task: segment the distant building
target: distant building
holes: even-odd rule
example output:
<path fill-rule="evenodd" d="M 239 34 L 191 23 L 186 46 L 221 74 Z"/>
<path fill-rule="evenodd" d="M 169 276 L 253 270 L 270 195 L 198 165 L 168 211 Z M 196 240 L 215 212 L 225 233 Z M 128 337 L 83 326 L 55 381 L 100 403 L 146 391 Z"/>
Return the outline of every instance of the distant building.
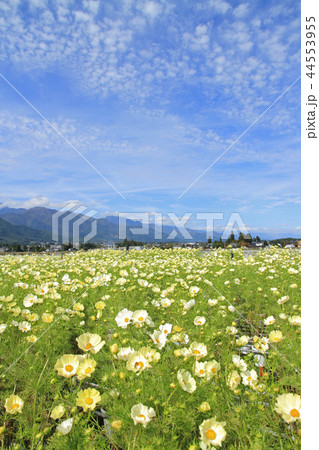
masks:
<path fill-rule="evenodd" d="M 50 251 L 61 251 L 62 249 L 62 245 L 58 244 L 53 244 L 51 245 L 50 246 Z"/>
<path fill-rule="evenodd" d="M 285 245 L 285 248 L 290 249 L 296 248 L 295 247 L 295 245 L 293 244 L 289 244 Z"/>

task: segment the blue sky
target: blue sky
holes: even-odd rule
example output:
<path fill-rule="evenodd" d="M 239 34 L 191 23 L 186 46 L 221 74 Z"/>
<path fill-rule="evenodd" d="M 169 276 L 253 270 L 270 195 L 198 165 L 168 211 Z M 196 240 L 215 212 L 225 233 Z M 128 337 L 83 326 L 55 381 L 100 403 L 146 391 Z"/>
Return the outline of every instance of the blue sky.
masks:
<path fill-rule="evenodd" d="M 0 77 L 0 150 L 2 159 L 0 202 L 9 206 L 36 206 L 59 207 L 71 200 L 76 200 L 91 208 L 97 209 L 101 215 L 112 212 L 173 212 L 180 216 L 188 212 L 223 212 L 226 217 L 237 211 L 254 234 L 300 235 L 300 80 L 188 191 L 179 199 L 188 186 L 300 76 L 300 2 L 285 0 L 226 1 L 110 0 L 9 0 L 0 2 L 0 73 L 13 85 L 123 194 L 125 200 L 101 177 L 59 136 L 34 111 L 4 80 Z"/>

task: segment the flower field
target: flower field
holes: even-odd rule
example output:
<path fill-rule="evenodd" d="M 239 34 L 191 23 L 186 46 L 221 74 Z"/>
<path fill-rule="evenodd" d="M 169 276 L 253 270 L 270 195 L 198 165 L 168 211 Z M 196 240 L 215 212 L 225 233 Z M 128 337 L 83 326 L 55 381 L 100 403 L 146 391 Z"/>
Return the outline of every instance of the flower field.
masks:
<path fill-rule="evenodd" d="M 0 359 L 0 448 L 93 449 L 209 449 L 222 447 L 230 449 L 294 449 L 300 447 L 300 252 L 291 250 L 273 248 L 249 253 L 241 249 L 233 250 L 234 257 L 225 249 L 208 252 L 190 249 L 129 251 L 101 250 L 62 255 L 43 255 L 1 256 L 0 327 L 1 354 Z"/>

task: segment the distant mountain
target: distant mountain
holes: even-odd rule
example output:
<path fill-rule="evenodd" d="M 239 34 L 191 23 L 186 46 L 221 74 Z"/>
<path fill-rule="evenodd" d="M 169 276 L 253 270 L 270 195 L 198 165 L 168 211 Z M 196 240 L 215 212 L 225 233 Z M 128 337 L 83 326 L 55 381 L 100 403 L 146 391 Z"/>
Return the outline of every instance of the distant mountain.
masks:
<path fill-rule="evenodd" d="M 36 207 L 29 209 L 16 209 L 5 207 L 0 209 L 0 217 L 11 224 L 17 226 L 22 226 L 36 230 L 46 232 L 47 241 L 52 241 L 52 217 L 58 210 L 41 207 Z M 176 236 L 172 239 L 168 239 L 169 235 L 175 230 L 175 226 L 162 225 L 162 239 L 155 238 L 156 232 L 154 223 L 149 224 L 148 234 L 142 234 L 137 230 L 142 228 L 142 222 L 135 220 L 126 219 L 126 236 L 128 240 L 142 241 L 147 242 L 163 241 L 178 242 L 206 242 L 206 231 L 187 229 L 191 236 L 191 239 L 186 239 L 176 228 Z M 80 233 L 80 241 L 91 232 L 93 223 L 95 219 L 79 214 L 72 218 L 69 210 L 67 211 L 58 218 L 58 229 L 59 241 L 62 241 L 62 220 L 66 228 L 69 241 L 72 241 L 75 223 L 80 219 L 82 222 L 79 229 Z M 119 239 L 119 216 L 108 216 L 106 217 L 97 219 L 97 231 L 94 237 L 90 239 L 92 242 L 107 241 L 117 241 L 123 238 Z M 219 239 L 220 234 L 214 233 L 213 239 Z M 136 234 L 133 232 L 136 228 Z"/>
<path fill-rule="evenodd" d="M 13 225 L 6 221 L 0 217 L 0 244 L 12 243 L 19 244 L 25 244 L 42 242 L 46 242 L 51 240 L 51 233 L 44 231 L 37 230 L 21 225 Z"/>

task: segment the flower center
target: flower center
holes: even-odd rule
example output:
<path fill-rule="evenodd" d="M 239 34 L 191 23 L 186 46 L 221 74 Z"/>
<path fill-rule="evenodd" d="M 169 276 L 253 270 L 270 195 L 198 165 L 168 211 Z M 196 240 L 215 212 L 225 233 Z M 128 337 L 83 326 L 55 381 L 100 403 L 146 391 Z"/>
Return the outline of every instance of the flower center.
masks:
<path fill-rule="evenodd" d="M 73 370 L 73 366 L 69 364 L 65 366 L 65 370 L 68 372 L 72 372 Z"/>
<path fill-rule="evenodd" d="M 89 344 L 86 344 L 85 349 L 88 350 L 91 348 L 92 348 L 92 344 L 91 343 L 87 343 Z"/>
<path fill-rule="evenodd" d="M 200 374 L 204 374 L 206 372 L 202 369 L 200 370 L 199 371 Z"/>
<path fill-rule="evenodd" d="M 125 318 L 124 320 L 127 324 L 129 322 L 129 318 Z"/>
<path fill-rule="evenodd" d="M 139 317 L 138 319 L 139 321 L 143 321 L 143 317 Z"/>
<path fill-rule="evenodd" d="M 200 353 L 200 351 L 196 350 L 193 351 L 194 354 L 199 355 Z"/>
<path fill-rule="evenodd" d="M 19 404 L 18 403 L 14 403 L 11 408 L 11 409 L 15 409 L 19 408 Z"/>
<path fill-rule="evenodd" d="M 217 435 L 215 431 L 212 429 L 208 429 L 210 430 L 206 431 L 206 436 L 209 440 L 213 440 L 215 439 Z"/>
<path fill-rule="evenodd" d="M 143 414 L 139 414 L 138 416 L 139 418 L 146 419 L 144 415 Z"/>
<path fill-rule="evenodd" d="M 300 416 L 300 414 L 298 410 L 294 408 L 294 410 L 293 408 L 290 412 L 290 415 L 295 418 L 301 417 Z"/>
<path fill-rule="evenodd" d="M 93 403 L 93 399 L 89 397 L 85 399 L 85 403 L 89 405 L 91 405 Z"/>
<path fill-rule="evenodd" d="M 216 372 L 216 368 L 214 366 L 211 370 L 212 373 L 215 373 Z"/>
<path fill-rule="evenodd" d="M 168 330 L 164 330 L 164 333 L 167 334 L 168 332 Z"/>
<path fill-rule="evenodd" d="M 135 363 L 135 368 L 139 368 L 137 367 L 142 368 L 144 367 L 144 363 L 141 361 L 139 361 Z"/>
<path fill-rule="evenodd" d="M 89 367 L 85 370 L 85 374 L 89 374 L 91 372 L 91 368 Z"/>

